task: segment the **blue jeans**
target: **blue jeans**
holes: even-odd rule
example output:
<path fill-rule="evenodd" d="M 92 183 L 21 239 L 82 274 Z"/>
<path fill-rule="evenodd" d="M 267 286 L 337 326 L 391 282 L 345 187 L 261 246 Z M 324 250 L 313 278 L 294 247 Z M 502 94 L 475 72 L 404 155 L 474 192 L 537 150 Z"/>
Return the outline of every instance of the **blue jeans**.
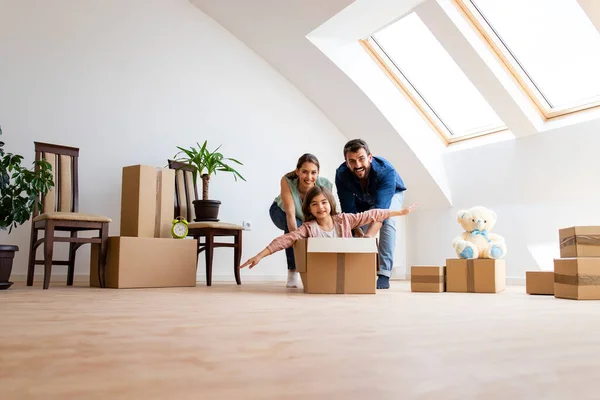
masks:
<path fill-rule="evenodd" d="M 289 231 L 287 224 L 286 215 L 284 211 L 278 206 L 276 202 L 273 202 L 270 208 L 269 213 L 272 220 L 276 227 L 282 230 L 287 234 Z M 288 270 L 296 270 L 293 247 L 290 247 L 285 250 Z M 298 218 L 296 218 L 297 227 L 300 227 L 302 225 L 302 221 Z"/>
<path fill-rule="evenodd" d="M 380 264 L 378 274 L 391 277 L 394 260 L 394 256 L 396 241 L 396 226 L 395 217 L 384 220 L 379 233 L 379 254 Z M 403 191 L 395 194 L 392 198 L 389 209 L 400 210 L 402 207 L 405 192 Z M 365 233 L 369 226 L 369 224 L 360 227 Z"/>

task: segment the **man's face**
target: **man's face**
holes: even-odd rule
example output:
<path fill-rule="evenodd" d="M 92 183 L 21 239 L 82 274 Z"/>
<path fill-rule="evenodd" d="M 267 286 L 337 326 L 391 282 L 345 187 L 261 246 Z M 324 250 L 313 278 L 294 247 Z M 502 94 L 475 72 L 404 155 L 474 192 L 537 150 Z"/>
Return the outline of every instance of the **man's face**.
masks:
<path fill-rule="evenodd" d="M 346 155 L 346 163 L 348 167 L 354 173 L 357 178 L 362 179 L 366 179 L 370 171 L 372 159 L 372 155 L 367 155 L 366 150 L 362 148 L 355 152 L 348 152 Z"/>

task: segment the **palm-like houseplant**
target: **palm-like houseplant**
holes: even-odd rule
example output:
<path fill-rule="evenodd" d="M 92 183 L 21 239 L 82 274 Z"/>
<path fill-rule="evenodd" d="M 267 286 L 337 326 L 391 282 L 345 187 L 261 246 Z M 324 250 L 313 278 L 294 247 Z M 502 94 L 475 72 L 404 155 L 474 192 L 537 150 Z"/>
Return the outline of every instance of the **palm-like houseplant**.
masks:
<path fill-rule="evenodd" d="M 239 178 L 246 182 L 244 177 L 239 172 L 225 161 L 240 165 L 244 165 L 241 162 L 233 158 L 226 158 L 218 151 L 221 147 L 221 145 L 211 152 L 207 147 L 207 140 L 201 146 L 198 142 L 196 147 L 193 146 L 187 149 L 177 146 L 180 151 L 175 156 L 175 161 L 185 163 L 192 170 L 194 187 L 196 186 L 199 175 L 202 181 L 202 200 L 193 200 L 196 216 L 195 221 L 218 221 L 218 217 L 219 207 L 221 203 L 219 200 L 209 200 L 209 183 L 212 175 L 216 175 L 218 171 L 229 172 L 233 174 L 235 181 Z"/>
<path fill-rule="evenodd" d="M 23 156 L 17 154 L 7 153 L 3 150 L 4 142 L 0 142 L 0 230 L 7 230 L 11 233 L 13 229 L 29 220 L 35 207 L 41 210 L 42 206 L 38 200 L 44 195 L 54 186 L 51 164 L 44 160 L 34 161 L 34 170 L 21 166 Z M 5 289 L 13 285 L 9 281 L 15 252 L 19 247 L 11 245 L 0 245 L 0 289 Z M 0 136 L 2 131 L 0 127 Z"/>

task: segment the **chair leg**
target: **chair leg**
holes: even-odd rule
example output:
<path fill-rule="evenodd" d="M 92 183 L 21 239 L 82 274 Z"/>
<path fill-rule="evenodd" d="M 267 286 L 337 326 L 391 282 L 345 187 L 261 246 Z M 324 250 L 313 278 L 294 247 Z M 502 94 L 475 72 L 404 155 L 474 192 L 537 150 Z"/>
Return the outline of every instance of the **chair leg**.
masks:
<path fill-rule="evenodd" d="M 69 246 L 68 270 L 67 283 L 68 287 L 73 285 L 74 277 L 75 257 L 77 248 L 76 243 L 70 243 Z M 71 238 L 76 238 L 77 236 L 77 231 L 73 231 L 69 234 Z"/>
<path fill-rule="evenodd" d="M 206 266 L 206 278 L 207 286 L 212 286 L 212 264 L 213 260 L 214 240 L 214 236 L 212 231 L 209 231 L 205 238 L 206 242 L 205 246 Z"/>
<path fill-rule="evenodd" d="M 45 228 L 44 245 L 44 258 L 45 264 L 43 289 L 48 289 L 50 282 L 52 267 L 53 256 L 54 238 L 54 222 L 48 221 Z"/>
<path fill-rule="evenodd" d="M 38 235 L 38 231 L 35 227 L 35 223 L 32 221 L 30 240 L 30 245 L 29 258 L 27 278 L 27 286 L 31 286 L 33 285 L 35 269 L 35 263 L 36 253 L 37 247 L 35 247 L 35 243 L 37 240 Z"/>
<path fill-rule="evenodd" d="M 242 231 L 238 231 L 235 236 L 234 241 L 235 246 L 234 249 L 234 272 L 236 283 L 239 285 L 241 285 L 240 271 L 239 268 L 241 260 L 242 246 Z"/>
<path fill-rule="evenodd" d="M 106 288 L 106 264 L 108 244 L 108 233 L 109 223 L 103 223 L 100 232 L 101 243 L 100 244 L 98 266 L 98 272 L 99 284 L 101 288 Z"/>

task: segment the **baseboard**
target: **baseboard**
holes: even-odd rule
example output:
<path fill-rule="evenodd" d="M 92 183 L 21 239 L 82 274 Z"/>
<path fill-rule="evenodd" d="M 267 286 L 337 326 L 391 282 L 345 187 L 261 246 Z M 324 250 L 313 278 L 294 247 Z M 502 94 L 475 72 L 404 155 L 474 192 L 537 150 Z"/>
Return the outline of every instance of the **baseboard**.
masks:
<path fill-rule="evenodd" d="M 242 282 L 285 282 L 287 279 L 287 275 L 279 274 L 260 275 L 253 274 L 249 275 L 242 275 Z M 525 286 L 526 282 L 525 278 L 511 277 L 506 277 L 506 285 Z M 212 280 L 215 282 L 234 282 L 233 274 L 228 275 L 213 275 Z M 89 282 L 89 275 L 76 274 L 74 277 L 74 283 L 85 283 Z M 26 282 L 26 274 L 17 274 L 15 275 L 11 275 L 11 282 Z M 66 283 L 67 276 L 66 274 L 52 274 L 52 280 L 64 280 Z M 410 275 L 403 277 L 393 277 L 389 280 L 396 281 L 410 281 Z M 43 280 L 43 274 L 36 274 L 34 279 L 37 283 Z M 206 282 L 205 275 L 197 275 L 197 282 Z"/>
<path fill-rule="evenodd" d="M 287 279 L 287 275 L 260 275 L 253 274 L 249 275 L 242 275 L 241 280 L 247 282 L 285 282 Z M 212 282 L 234 282 L 235 280 L 233 274 L 225 275 L 217 275 L 217 274 L 212 277 Z M 26 282 L 26 274 L 12 274 L 9 281 L 16 283 Z M 81 274 L 76 274 L 74 277 L 74 283 L 89 283 L 89 275 Z M 64 274 L 52 273 L 52 281 L 66 281 L 68 275 Z M 34 274 L 34 282 L 39 282 L 43 281 L 43 274 Z M 197 275 L 197 282 L 206 283 L 206 275 Z"/>

